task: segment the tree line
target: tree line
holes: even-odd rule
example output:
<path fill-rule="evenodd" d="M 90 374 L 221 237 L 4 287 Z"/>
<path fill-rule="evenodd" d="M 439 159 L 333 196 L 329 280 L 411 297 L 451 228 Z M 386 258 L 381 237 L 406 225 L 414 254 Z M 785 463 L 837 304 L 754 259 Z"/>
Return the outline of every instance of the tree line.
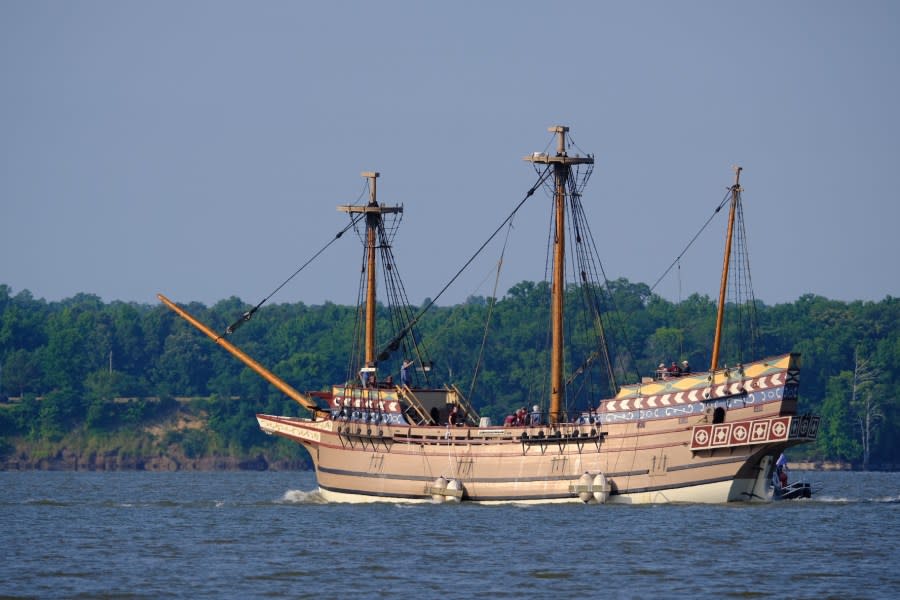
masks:
<path fill-rule="evenodd" d="M 54 441 L 77 431 L 88 439 L 136 431 L 187 404 L 207 418 L 207 429 L 170 432 L 168 441 L 195 455 L 216 451 L 245 454 L 265 448 L 289 455 L 298 448 L 263 435 L 256 425 L 254 413 L 302 414 L 302 409 L 161 305 L 103 301 L 90 293 L 50 302 L 0 286 L 0 452 L 9 451 L 15 439 Z M 822 415 L 822 426 L 817 443 L 800 447 L 791 454 L 817 460 L 842 461 L 863 467 L 900 465 L 900 376 L 900 299 L 844 302 L 806 294 L 794 302 L 770 306 L 758 301 L 753 306 L 758 324 L 753 359 L 788 352 L 802 353 L 800 410 Z M 498 420 L 516 408 L 538 402 L 544 395 L 542 380 L 546 365 L 546 283 L 520 282 L 500 298 L 472 297 L 454 306 L 434 307 L 421 322 L 419 335 L 429 352 L 429 370 L 417 374 L 433 383 L 455 383 L 481 413 Z M 269 304 L 230 337 L 232 342 L 300 390 L 319 390 L 354 378 L 348 353 L 356 333 L 357 307 L 328 303 L 313 306 L 302 303 Z M 710 297 L 696 294 L 676 303 L 651 293 L 647 285 L 620 279 L 610 283 L 608 301 L 601 309 L 612 318 L 609 337 L 624 342 L 630 352 L 612 354 L 622 384 L 652 373 L 660 362 L 688 360 L 698 371 L 708 369 L 716 308 Z M 187 310 L 220 332 L 252 306 L 233 296 L 208 307 L 196 301 L 186 305 Z M 378 366 L 385 374 L 398 372 L 402 356 L 392 356 Z M 736 345 L 723 354 L 723 361 L 741 362 L 745 350 Z M 379 332 L 388 330 L 391 317 L 388 310 L 379 306 Z M 574 371 L 581 358 L 572 354 L 566 358 Z"/>

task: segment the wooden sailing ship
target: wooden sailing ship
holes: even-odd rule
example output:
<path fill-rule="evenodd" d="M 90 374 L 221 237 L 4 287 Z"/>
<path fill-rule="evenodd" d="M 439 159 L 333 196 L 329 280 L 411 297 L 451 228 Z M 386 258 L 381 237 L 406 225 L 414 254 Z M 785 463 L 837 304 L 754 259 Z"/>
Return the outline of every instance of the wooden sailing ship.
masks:
<path fill-rule="evenodd" d="M 371 384 L 386 353 L 377 351 L 375 331 L 376 283 L 376 251 L 389 245 L 377 240 L 386 216 L 402 214 L 403 207 L 379 205 L 376 194 L 377 173 L 363 173 L 370 181 L 370 202 L 338 207 L 365 224 L 365 313 L 364 364 L 359 367 L 359 380 L 337 385 L 315 397 L 298 391 L 165 297 L 159 296 L 166 305 L 312 413 L 308 418 L 258 414 L 261 430 L 301 443 L 313 458 L 320 495 L 331 501 L 619 502 L 630 503 L 754 501 L 770 499 L 768 484 L 774 458 L 787 448 L 816 438 L 819 417 L 798 414 L 799 355 L 791 353 L 724 368 L 717 366 L 735 209 L 739 196 L 739 169 L 733 188 L 716 332 L 710 370 L 673 377 L 644 378 L 638 383 L 622 386 L 594 409 L 572 413 L 563 409 L 567 385 L 563 348 L 566 247 L 566 202 L 581 192 L 571 188 L 573 169 L 594 164 L 592 156 L 568 155 L 565 126 L 550 128 L 557 141 L 555 152 L 535 153 L 524 158 L 547 173 L 555 215 L 552 262 L 550 382 L 547 409 L 526 423 L 494 425 L 479 416 L 457 387 L 413 383 L 403 370 L 400 383 Z M 405 330 L 387 346 L 393 352 Z"/>

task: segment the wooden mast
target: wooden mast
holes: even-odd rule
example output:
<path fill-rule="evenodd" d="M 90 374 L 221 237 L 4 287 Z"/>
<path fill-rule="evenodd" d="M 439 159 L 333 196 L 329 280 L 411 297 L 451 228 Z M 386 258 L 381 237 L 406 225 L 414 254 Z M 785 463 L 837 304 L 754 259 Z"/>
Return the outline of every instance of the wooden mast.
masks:
<path fill-rule="evenodd" d="M 339 211 L 350 213 L 364 213 L 366 218 L 366 300 L 365 341 L 364 345 L 365 357 L 365 367 L 375 366 L 376 355 L 375 340 L 376 328 L 375 324 L 376 308 L 376 265 L 377 231 L 382 219 L 382 214 L 393 213 L 402 213 L 404 209 L 400 206 L 380 206 L 377 201 L 376 182 L 381 173 L 375 172 L 362 172 L 361 176 L 369 180 L 370 199 L 368 204 L 364 206 L 352 205 L 341 205 L 337 207 Z"/>
<path fill-rule="evenodd" d="M 367 270 L 366 305 L 365 354 L 366 367 L 372 365 L 375 359 L 375 329 L 376 295 L 376 229 L 380 220 L 380 213 L 366 213 L 366 228 L 367 232 L 366 241 Z M 374 172 L 363 172 L 362 176 L 368 178 L 369 182 L 370 196 L 369 207 L 377 207 L 377 179 L 380 173 Z"/>
<path fill-rule="evenodd" d="M 735 166 L 735 182 L 731 189 L 732 195 L 730 206 L 722 273 L 713 348 L 710 371 L 715 372 L 718 366 L 718 361 L 725 305 L 733 235 L 733 231 L 736 209 L 741 189 L 739 183 L 742 167 Z"/>
<path fill-rule="evenodd" d="M 556 155 L 537 153 L 525 157 L 529 162 L 553 165 L 554 179 L 555 238 L 553 248 L 553 270 L 551 292 L 551 390 L 550 405 L 548 414 L 550 423 L 554 424 L 560 421 L 564 393 L 563 326 L 565 279 L 565 213 L 566 187 L 572 165 L 583 164 L 593 164 L 593 157 L 568 157 L 566 150 L 566 134 L 570 129 L 566 126 L 558 125 L 547 129 L 552 133 L 558 134 Z"/>

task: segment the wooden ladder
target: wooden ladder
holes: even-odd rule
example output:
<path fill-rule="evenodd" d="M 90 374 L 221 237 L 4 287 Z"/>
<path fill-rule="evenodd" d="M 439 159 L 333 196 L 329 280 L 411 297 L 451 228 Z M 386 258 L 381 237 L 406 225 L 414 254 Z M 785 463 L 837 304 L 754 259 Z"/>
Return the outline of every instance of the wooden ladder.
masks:
<path fill-rule="evenodd" d="M 413 410 L 417 413 L 419 420 L 418 425 L 423 425 L 429 423 L 431 419 L 430 415 L 427 414 L 422 404 L 409 387 L 408 385 L 402 385 L 397 387 L 398 393 Z"/>
<path fill-rule="evenodd" d="M 451 384 L 450 387 L 457 396 L 457 402 L 465 412 L 466 418 L 467 421 L 474 426 L 478 426 L 480 419 L 479 415 L 455 384 Z"/>

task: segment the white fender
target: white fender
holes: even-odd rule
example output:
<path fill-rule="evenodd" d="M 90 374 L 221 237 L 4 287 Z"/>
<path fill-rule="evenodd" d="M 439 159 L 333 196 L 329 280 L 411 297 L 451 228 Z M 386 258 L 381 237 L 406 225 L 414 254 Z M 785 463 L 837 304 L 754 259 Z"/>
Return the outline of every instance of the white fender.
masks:
<path fill-rule="evenodd" d="M 462 483 L 457 479 L 450 479 L 445 486 L 448 491 L 462 491 L 463 487 Z M 444 501 L 450 503 L 460 503 L 463 494 L 449 494 L 444 497 Z"/>
<path fill-rule="evenodd" d="M 604 474 L 600 473 L 595 476 L 592 481 L 593 493 L 593 500 L 598 503 L 603 504 L 605 503 L 609 495 L 610 490 L 610 486 Z"/>
<path fill-rule="evenodd" d="M 577 486 L 579 499 L 583 502 L 586 503 L 590 502 L 593 496 L 592 489 L 592 483 L 594 478 L 588 473 L 585 473 L 579 478 Z"/>
<path fill-rule="evenodd" d="M 431 493 L 432 500 L 436 503 L 441 503 L 445 501 L 446 497 L 442 492 L 448 487 L 448 480 L 441 476 L 434 481 L 431 487 L 432 495 Z"/>

